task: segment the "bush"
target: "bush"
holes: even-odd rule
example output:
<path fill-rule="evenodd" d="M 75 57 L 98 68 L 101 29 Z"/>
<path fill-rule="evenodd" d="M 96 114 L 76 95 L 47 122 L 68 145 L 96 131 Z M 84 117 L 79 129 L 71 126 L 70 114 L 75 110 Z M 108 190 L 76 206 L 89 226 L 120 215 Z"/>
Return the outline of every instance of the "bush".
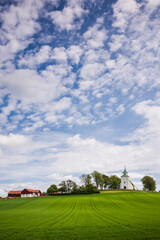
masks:
<path fill-rule="evenodd" d="M 47 190 L 47 195 L 50 195 L 55 193 L 53 192 L 58 192 L 58 189 L 56 185 L 54 184 L 50 186 Z"/>

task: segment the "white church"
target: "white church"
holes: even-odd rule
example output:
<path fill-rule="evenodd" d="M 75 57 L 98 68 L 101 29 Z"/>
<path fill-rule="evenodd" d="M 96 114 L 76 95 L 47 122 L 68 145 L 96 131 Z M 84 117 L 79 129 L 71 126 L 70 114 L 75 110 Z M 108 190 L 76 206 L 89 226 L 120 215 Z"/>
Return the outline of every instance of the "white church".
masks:
<path fill-rule="evenodd" d="M 134 190 L 135 188 L 134 184 L 129 180 L 128 172 L 126 170 L 126 166 L 123 172 L 123 176 L 122 174 L 121 179 L 120 189 L 125 189 Z"/>

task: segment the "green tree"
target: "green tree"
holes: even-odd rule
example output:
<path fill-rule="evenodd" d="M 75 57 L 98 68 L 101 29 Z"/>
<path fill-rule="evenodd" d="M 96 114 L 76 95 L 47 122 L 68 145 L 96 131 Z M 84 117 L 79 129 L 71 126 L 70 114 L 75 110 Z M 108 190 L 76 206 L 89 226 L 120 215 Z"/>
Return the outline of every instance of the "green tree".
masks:
<path fill-rule="evenodd" d="M 91 174 L 95 182 L 97 188 L 97 190 L 100 185 L 102 181 L 102 174 L 97 171 L 93 171 Z"/>
<path fill-rule="evenodd" d="M 109 188 L 112 189 L 119 189 L 120 187 L 121 179 L 115 175 L 114 175 L 110 176 L 109 180 L 110 178 L 110 183 Z"/>
<path fill-rule="evenodd" d="M 155 191 L 156 187 L 156 183 L 154 179 L 152 177 L 148 176 L 144 176 L 141 180 L 141 181 L 143 185 L 143 190 L 154 191 Z"/>
<path fill-rule="evenodd" d="M 109 186 L 111 182 L 110 183 L 110 179 L 109 176 L 108 176 L 104 174 L 102 174 L 102 177 L 104 181 L 104 185 L 103 185 L 105 189 Z"/>
<path fill-rule="evenodd" d="M 69 179 L 67 181 L 63 181 L 58 185 L 60 186 L 59 190 L 65 193 L 70 193 L 76 191 L 78 188 L 76 183 Z"/>
<path fill-rule="evenodd" d="M 71 192 L 73 185 L 73 181 L 69 179 L 66 181 L 67 192 L 69 192 L 67 193 Z"/>
<path fill-rule="evenodd" d="M 101 174 L 100 183 L 100 187 L 102 191 L 104 187 L 104 180 Z"/>
<path fill-rule="evenodd" d="M 73 181 L 72 187 L 72 191 L 73 193 L 77 193 L 78 191 L 78 187 L 76 183 L 74 182 Z"/>
<path fill-rule="evenodd" d="M 52 185 L 47 189 L 47 193 L 48 195 L 53 194 L 53 193 L 58 191 L 58 189 L 56 185 L 54 184 Z"/>
<path fill-rule="evenodd" d="M 67 191 L 68 193 L 72 192 L 77 189 L 77 184 L 73 181 L 69 179 L 66 181 Z"/>
<path fill-rule="evenodd" d="M 90 183 L 91 184 L 87 184 L 86 187 L 86 192 L 91 193 L 97 192 L 97 189 L 95 185 L 94 187 L 94 185 Z"/>
<path fill-rule="evenodd" d="M 79 191 L 84 193 L 85 191 L 86 193 L 86 187 L 83 185 L 79 187 Z"/>
<path fill-rule="evenodd" d="M 92 178 L 90 174 L 82 174 L 80 177 L 82 182 L 83 182 L 85 186 L 89 184 L 91 184 L 91 178 Z"/>
<path fill-rule="evenodd" d="M 65 181 L 63 181 L 58 185 L 60 186 L 59 191 L 63 192 L 64 193 L 68 192 L 67 191 L 67 186 Z"/>

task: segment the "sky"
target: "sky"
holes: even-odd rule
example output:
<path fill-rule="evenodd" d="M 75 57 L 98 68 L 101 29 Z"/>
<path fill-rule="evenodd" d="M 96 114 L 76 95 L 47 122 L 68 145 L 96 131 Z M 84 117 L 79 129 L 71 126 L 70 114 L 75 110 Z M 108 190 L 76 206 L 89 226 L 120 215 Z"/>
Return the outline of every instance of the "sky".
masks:
<path fill-rule="evenodd" d="M 63 180 L 70 179 L 80 184 L 80 175 L 84 173 L 90 173 L 95 170 L 110 175 L 115 174 L 120 177 L 126 164 L 126 166 L 131 180 L 138 189 L 142 189 L 141 179 L 145 174 L 155 178 L 158 192 L 160 188 L 160 41 L 160 0 L 60 0 L 0 0 L 0 7 L 0 196 L 6 196 L 8 191 L 29 188 L 39 189 L 45 191 L 52 184 L 58 184 Z"/>

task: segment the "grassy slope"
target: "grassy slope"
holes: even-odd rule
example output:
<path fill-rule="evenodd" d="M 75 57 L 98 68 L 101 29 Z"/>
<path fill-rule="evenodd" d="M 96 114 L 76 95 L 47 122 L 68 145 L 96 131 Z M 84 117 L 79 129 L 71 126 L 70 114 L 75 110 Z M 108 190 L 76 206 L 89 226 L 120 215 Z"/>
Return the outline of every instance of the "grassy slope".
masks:
<path fill-rule="evenodd" d="M 114 193 L 98 194 L 90 195 L 68 196 L 60 196 L 29 199 L 18 199 L 0 200 L 0 239 L 55 239 L 97 239 L 138 240 L 149 239 L 147 240 L 160 239 L 160 193 L 128 192 L 116 192 Z"/>

